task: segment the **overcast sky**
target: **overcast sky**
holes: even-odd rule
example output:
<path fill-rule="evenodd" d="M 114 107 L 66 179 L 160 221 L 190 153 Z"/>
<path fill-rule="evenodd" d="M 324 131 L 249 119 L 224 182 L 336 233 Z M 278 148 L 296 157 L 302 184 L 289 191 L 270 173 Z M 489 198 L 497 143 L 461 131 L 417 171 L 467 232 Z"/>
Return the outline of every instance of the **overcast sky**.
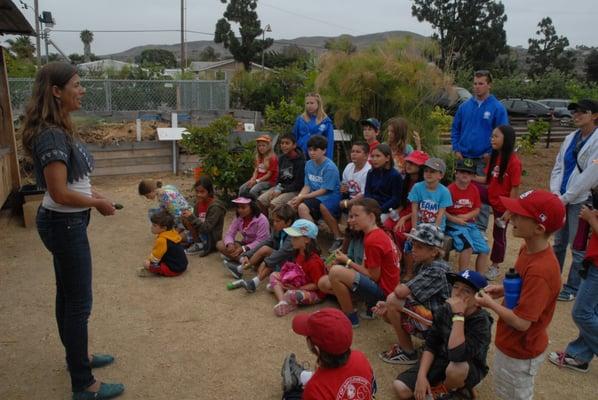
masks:
<path fill-rule="evenodd" d="M 102 30 L 125 30 L 180 29 L 180 0 L 39 0 L 40 11 L 51 11 L 56 21 L 55 30 L 75 30 L 76 32 L 52 32 L 51 37 L 67 54 L 83 52 L 83 46 L 79 38 L 79 31 L 85 29 L 95 31 L 92 52 L 98 55 L 119 52 L 135 46 L 149 44 L 172 44 L 180 41 L 180 32 L 123 33 L 110 33 L 96 32 Z M 275 39 L 291 39 L 301 36 L 336 36 L 342 34 L 358 35 L 395 30 L 411 31 L 423 35 L 432 35 L 432 29 L 428 23 L 420 23 L 411 14 L 411 0 L 258 0 L 258 13 L 263 25 L 270 24 L 273 31 L 267 35 Z M 559 35 L 567 36 L 572 46 L 583 44 L 589 46 L 598 46 L 598 37 L 595 30 L 598 13 L 595 0 L 504 0 L 508 20 L 505 26 L 508 44 L 512 46 L 522 45 L 527 47 L 527 39 L 534 36 L 537 23 L 545 16 L 551 17 Z M 218 0 L 186 0 L 188 30 L 211 34 L 226 6 Z M 210 40 L 212 35 L 188 32 L 186 37 L 187 41 Z M 21 10 L 33 26 L 33 8 Z M 21 0 L 31 6 L 34 0 Z M 18 5 L 20 0 L 12 0 Z"/>

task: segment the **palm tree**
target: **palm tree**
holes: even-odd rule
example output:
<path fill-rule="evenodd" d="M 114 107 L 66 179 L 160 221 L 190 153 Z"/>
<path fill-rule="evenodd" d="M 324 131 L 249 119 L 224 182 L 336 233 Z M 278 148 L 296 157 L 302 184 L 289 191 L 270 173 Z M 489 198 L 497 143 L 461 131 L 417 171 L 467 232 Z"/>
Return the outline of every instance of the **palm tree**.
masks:
<path fill-rule="evenodd" d="M 90 45 L 93 40 L 93 32 L 92 32 L 88 30 L 83 30 L 80 34 L 80 38 L 82 41 L 84 45 L 84 57 L 86 62 L 89 62 L 91 59 L 91 50 Z"/>
<path fill-rule="evenodd" d="M 33 60 L 33 56 L 35 52 L 35 48 L 28 36 L 19 36 L 15 39 L 7 39 L 6 41 L 10 47 L 10 51 L 14 53 L 20 59 L 24 59 Z"/>

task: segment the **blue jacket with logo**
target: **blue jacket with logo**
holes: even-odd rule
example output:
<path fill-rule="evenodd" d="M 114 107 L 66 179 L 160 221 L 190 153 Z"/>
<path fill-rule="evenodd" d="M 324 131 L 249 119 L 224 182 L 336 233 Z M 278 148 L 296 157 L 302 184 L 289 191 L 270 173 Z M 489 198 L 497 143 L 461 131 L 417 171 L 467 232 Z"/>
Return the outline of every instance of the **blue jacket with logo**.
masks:
<path fill-rule="evenodd" d="M 316 117 L 311 115 L 309 121 L 304 120 L 303 115 L 299 115 L 296 120 L 292 131 L 297 141 L 297 147 L 301 149 L 308 159 L 308 152 L 307 145 L 309 138 L 313 135 L 319 134 L 327 138 L 328 142 L 326 153 L 326 157 L 332 160 L 333 159 L 334 137 L 334 130 L 332 122 L 329 117 L 325 117 L 318 125 L 316 122 Z"/>
<path fill-rule="evenodd" d="M 451 132 L 451 138 L 453 151 L 462 153 L 465 158 L 479 158 L 486 154 L 491 154 L 491 146 L 490 139 L 493 129 L 500 125 L 505 125 L 509 123 L 506 109 L 492 94 L 479 105 L 474 96 L 460 106 L 453 120 Z"/>

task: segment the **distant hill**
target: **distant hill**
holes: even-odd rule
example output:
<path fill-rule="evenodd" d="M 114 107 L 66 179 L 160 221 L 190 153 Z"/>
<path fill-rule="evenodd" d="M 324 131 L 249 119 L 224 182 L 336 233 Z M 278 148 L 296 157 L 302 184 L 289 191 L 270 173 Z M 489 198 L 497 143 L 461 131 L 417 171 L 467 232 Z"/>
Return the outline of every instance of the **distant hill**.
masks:
<path fill-rule="evenodd" d="M 308 51 L 320 54 L 326 51 L 324 47 L 326 42 L 331 39 L 337 39 L 341 36 L 332 37 L 318 36 L 312 36 L 310 37 L 300 37 L 293 39 L 275 39 L 273 46 L 267 51 L 281 51 L 285 46 L 292 45 L 296 45 L 303 48 Z M 412 32 L 404 31 L 390 31 L 357 36 L 341 35 L 350 38 L 353 44 L 359 49 L 366 48 L 375 43 L 382 42 L 390 38 L 398 38 L 411 37 L 415 39 L 425 39 L 426 37 Z M 180 58 L 180 43 L 178 44 L 152 44 L 134 47 L 119 53 L 102 55 L 101 58 L 108 58 L 123 61 L 131 62 L 146 49 L 162 49 L 170 51 L 175 54 L 175 57 Z M 196 60 L 203 49 L 209 46 L 213 47 L 217 52 L 221 54 L 221 58 L 227 58 L 231 57 L 230 53 L 220 44 L 216 44 L 211 40 L 198 41 L 186 42 L 186 47 L 187 55 L 190 60 Z"/>

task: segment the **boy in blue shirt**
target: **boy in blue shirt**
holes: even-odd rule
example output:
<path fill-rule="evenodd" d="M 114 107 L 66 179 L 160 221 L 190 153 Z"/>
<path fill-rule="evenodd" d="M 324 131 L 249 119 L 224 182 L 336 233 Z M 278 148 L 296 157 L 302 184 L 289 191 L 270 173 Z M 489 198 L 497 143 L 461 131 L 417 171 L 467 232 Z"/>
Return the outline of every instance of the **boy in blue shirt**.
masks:
<path fill-rule="evenodd" d="M 305 166 L 304 186 L 296 197 L 290 200 L 289 204 L 297 209 L 299 217 L 312 221 L 316 221 L 322 218 L 334 235 L 335 239 L 329 250 L 334 251 L 342 245 L 343 239 L 336 219 L 340 213 L 339 203 L 341 198 L 340 191 L 340 178 L 338 169 L 334 163 L 326 157 L 326 152 L 328 141 L 324 136 L 314 135 L 308 140 L 308 152 L 310 159 Z"/>

